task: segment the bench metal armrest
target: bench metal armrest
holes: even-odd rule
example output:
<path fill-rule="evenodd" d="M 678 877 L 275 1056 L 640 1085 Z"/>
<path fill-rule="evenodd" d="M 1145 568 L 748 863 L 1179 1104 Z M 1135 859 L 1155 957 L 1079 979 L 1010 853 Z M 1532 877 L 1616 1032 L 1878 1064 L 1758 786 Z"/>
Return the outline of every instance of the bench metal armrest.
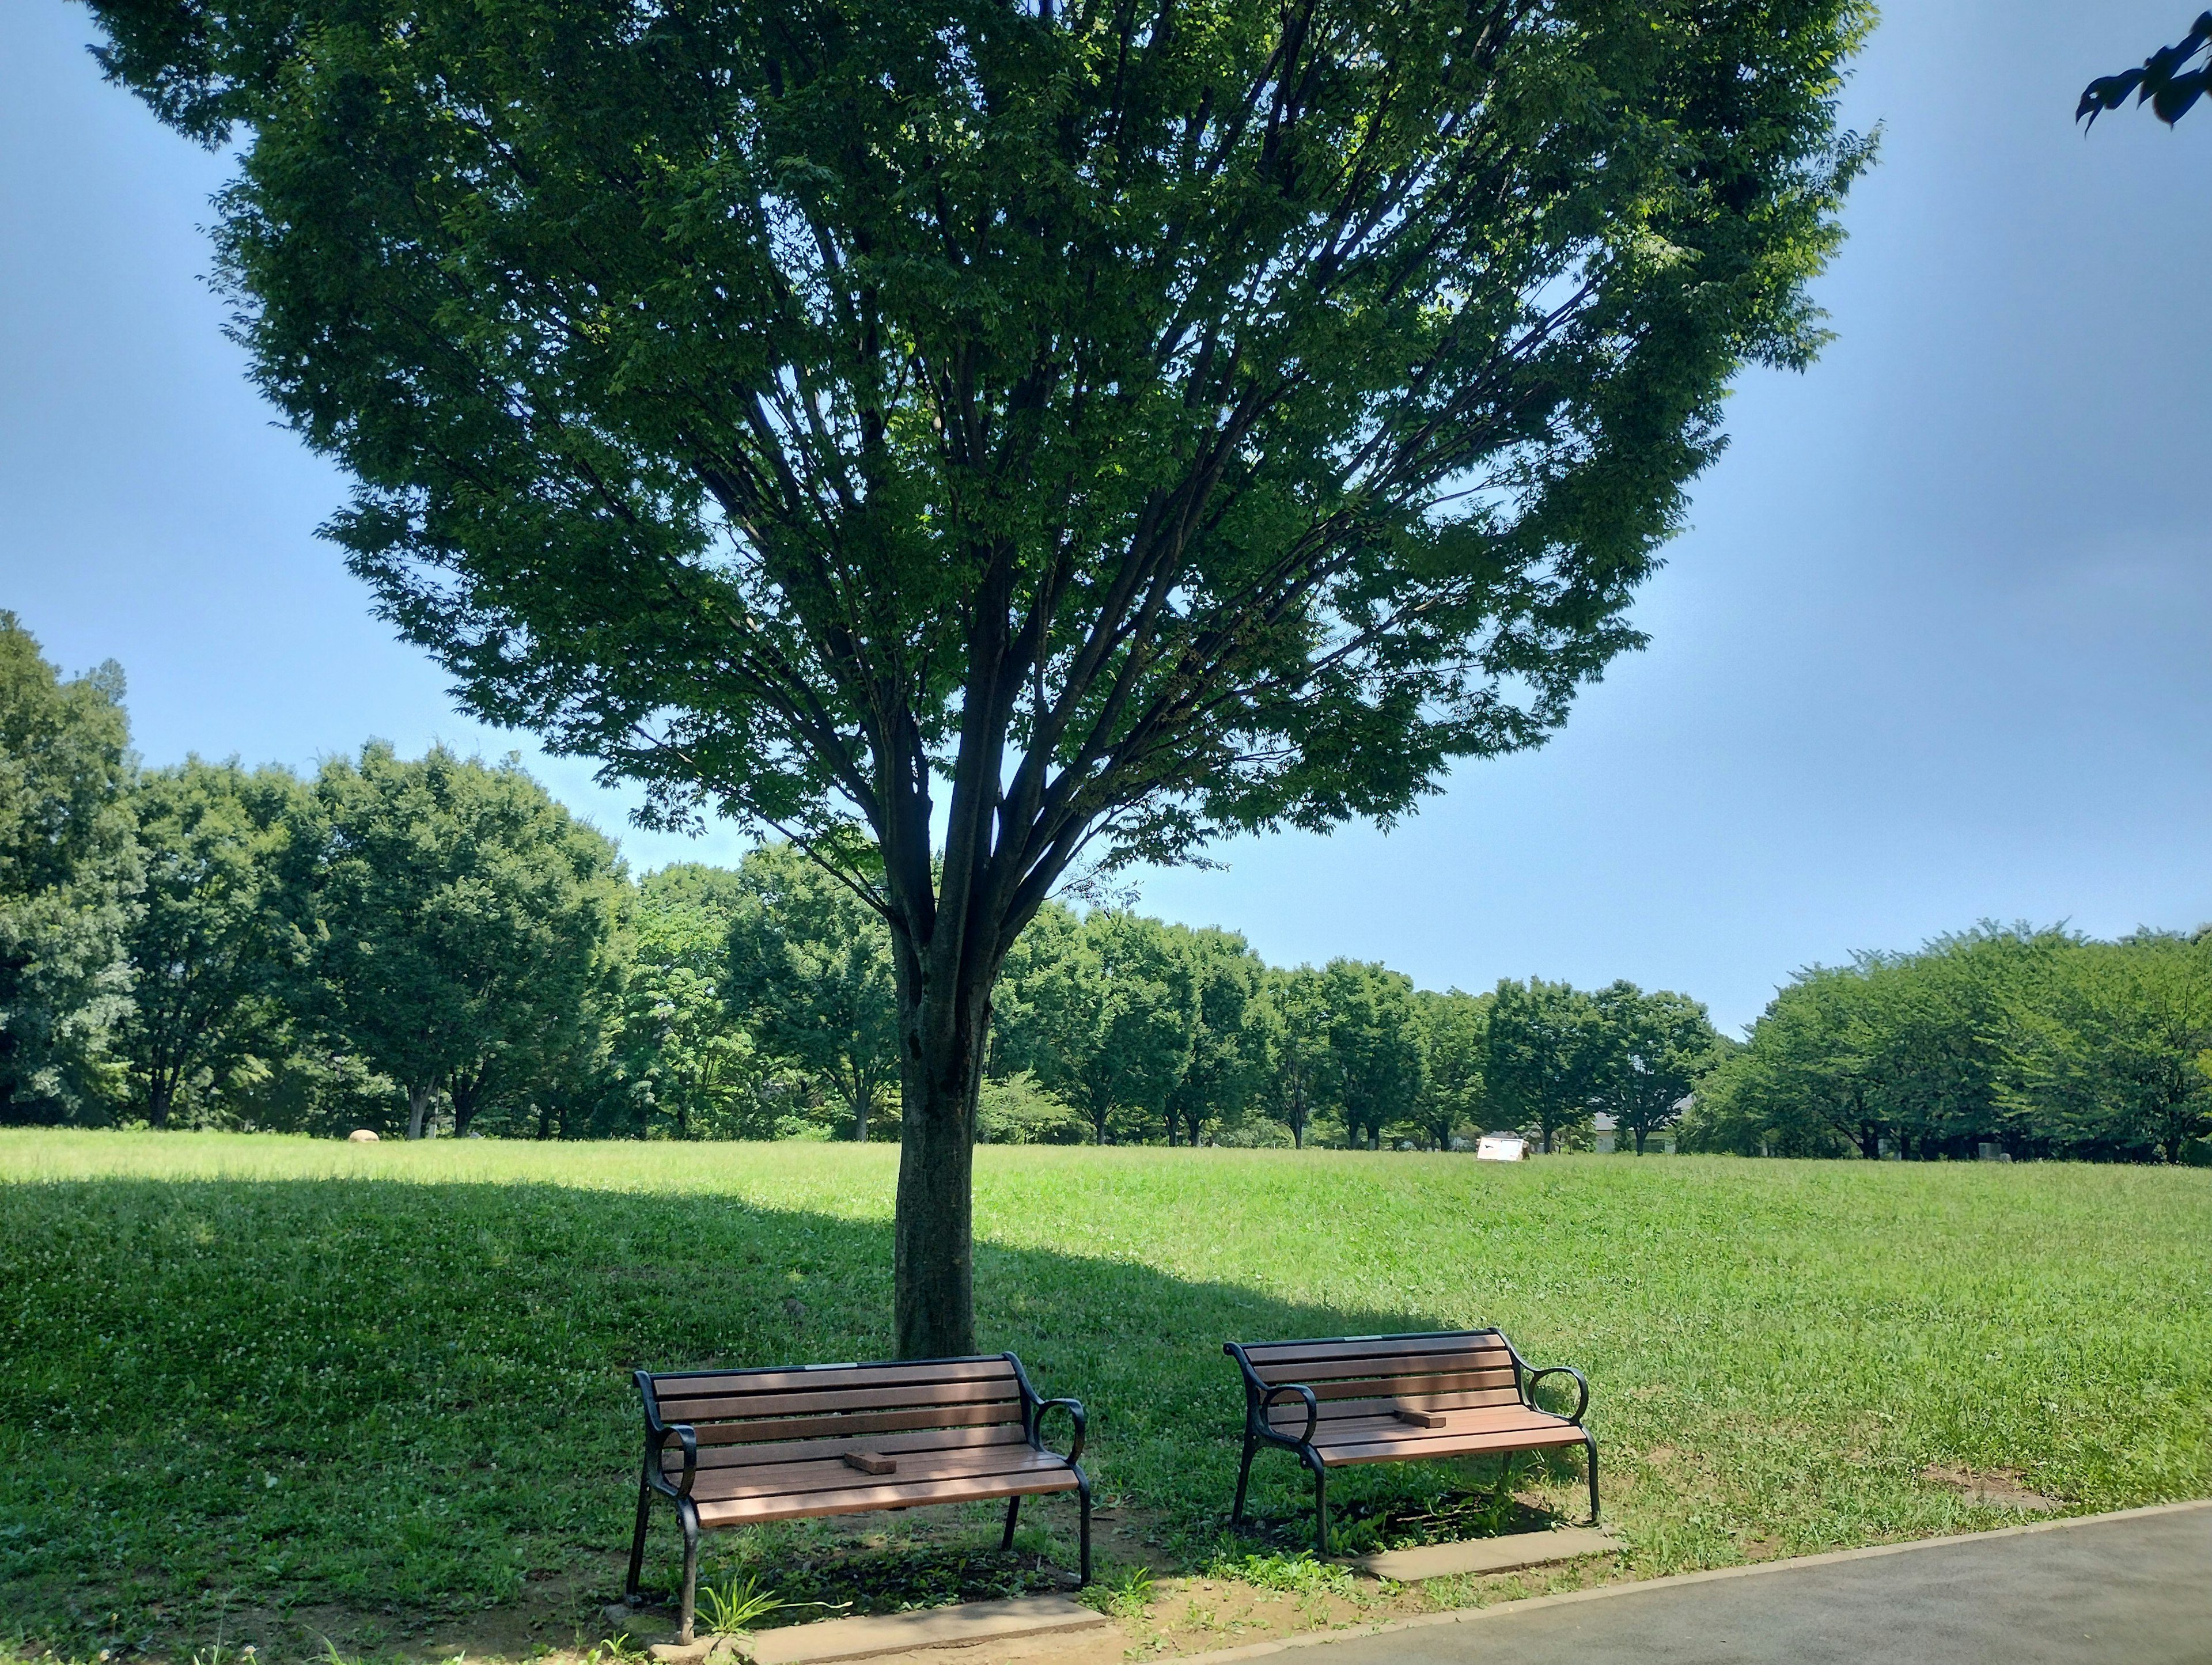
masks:
<path fill-rule="evenodd" d="M 1072 1467 L 1079 1462 L 1083 1451 L 1087 1433 L 1087 1415 L 1082 1402 L 1072 1397 L 1037 1401 L 1031 1413 L 1032 1437 L 1038 1449 L 1050 1451 L 1043 1443 L 1042 1431 L 1042 1418 L 1046 1412 L 1055 1407 L 1065 1410 L 1070 1416 L 1073 1426 L 1072 1446 L 1063 1459 Z"/>
<path fill-rule="evenodd" d="M 1571 1366 L 1554 1366 L 1532 1370 L 1527 1376 L 1524 1389 L 1527 1403 L 1531 1409 L 1540 1409 L 1534 1399 L 1537 1382 L 1550 1375 L 1561 1374 L 1571 1376 L 1579 1387 L 1578 1404 L 1566 1419 L 1579 1425 L 1589 1401 L 1589 1384 L 1581 1370 Z"/>
<path fill-rule="evenodd" d="M 660 1425 L 657 1423 L 648 1435 L 645 1479 L 651 1487 L 672 1498 L 689 1498 L 696 1474 L 698 1455 L 696 1431 L 690 1425 Z M 667 1479 L 662 1456 L 671 1436 L 678 1442 L 684 1460 L 679 1483 L 672 1485 Z"/>
<path fill-rule="evenodd" d="M 1318 1401 L 1315 1390 L 1309 1385 L 1299 1383 L 1284 1383 L 1265 1389 L 1252 1409 L 1252 1419 L 1257 1431 L 1269 1439 L 1310 1447 L 1318 1423 Z M 1295 1438 L 1276 1432 L 1267 1415 L 1279 1396 L 1296 1395 L 1304 1400 L 1307 1412 L 1307 1422 L 1304 1431 Z"/>

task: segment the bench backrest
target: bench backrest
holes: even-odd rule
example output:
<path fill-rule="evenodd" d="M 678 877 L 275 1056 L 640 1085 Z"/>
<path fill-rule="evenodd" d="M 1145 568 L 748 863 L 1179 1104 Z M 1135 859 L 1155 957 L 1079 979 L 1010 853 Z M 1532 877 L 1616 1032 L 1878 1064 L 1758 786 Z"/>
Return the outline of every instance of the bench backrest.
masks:
<path fill-rule="evenodd" d="M 847 1441 L 856 1436 L 957 1429 L 979 1431 L 983 1438 L 1024 1437 L 1028 1425 L 1026 1381 L 1013 1354 L 951 1359 L 665 1373 L 637 1373 L 649 1421 L 693 1426 L 699 1447 L 823 1439 Z"/>
<path fill-rule="evenodd" d="M 1324 1420 L 1347 1414 L 1372 1414 L 1377 1401 L 1397 1401 L 1438 1411 L 1522 1403 L 1521 1363 L 1508 1340 L 1495 1329 L 1231 1345 L 1231 1351 L 1261 1387 L 1301 1382 L 1313 1389 Z M 1276 1401 L 1282 1416 L 1303 1423 L 1304 1401 L 1287 1395 Z"/>

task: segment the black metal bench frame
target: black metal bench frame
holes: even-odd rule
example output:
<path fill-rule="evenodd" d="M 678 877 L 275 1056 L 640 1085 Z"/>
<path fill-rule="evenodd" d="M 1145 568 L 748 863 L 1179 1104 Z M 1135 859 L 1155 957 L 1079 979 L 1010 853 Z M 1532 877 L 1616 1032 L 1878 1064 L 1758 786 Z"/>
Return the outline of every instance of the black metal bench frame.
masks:
<path fill-rule="evenodd" d="M 1010 1366 L 1020 1395 L 1022 1432 L 1030 1448 L 1060 1460 L 1073 1474 L 1079 1502 L 1079 1584 L 1091 1582 L 1091 1485 L 1079 1461 L 1087 1436 L 1087 1415 L 1082 1402 L 1071 1397 L 1046 1399 L 1036 1392 L 1017 1356 L 1008 1353 L 950 1358 L 893 1361 L 874 1364 L 758 1367 L 754 1369 L 633 1373 L 643 1407 L 645 1428 L 635 1529 L 625 1588 L 624 1603 L 634 1609 L 644 1604 L 640 1586 L 651 1503 L 657 1495 L 674 1505 L 684 1548 L 678 1642 L 689 1644 L 694 1637 L 699 1540 L 702 1524 L 690 1493 L 699 1468 L 697 1431 L 689 1424 L 665 1422 L 659 1413 L 657 1383 L 819 1370 L 825 1389 L 838 1385 L 834 1371 L 965 1364 L 1002 1360 Z M 1045 1411 L 1064 1409 L 1073 1427 L 1070 1448 L 1063 1455 L 1045 1444 L 1040 1430 Z M 1000 1551 L 1011 1549 L 1024 1493 L 1002 1493 L 1007 1502 Z M 677 1478 L 670 1479 L 665 1455 L 672 1441 L 681 1453 L 683 1467 Z M 895 1510 L 927 1505 L 933 1500 L 925 1498 L 884 1506 Z M 817 1413 L 817 1420 L 860 1413 Z M 945 1501 L 987 1501 L 969 1496 Z"/>
<path fill-rule="evenodd" d="M 1224 1352 L 1237 1361 L 1242 1373 L 1246 1397 L 1244 1441 L 1235 1499 L 1230 1521 L 1232 1529 L 1243 1523 L 1253 1457 L 1262 1444 L 1295 1453 L 1314 1476 L 1316 1492 L 1316 1546 L 1318 1555 L 1328 1554 L 1328 1462 L 1312 1441 L 1320 1420 L 1320 1401 L 1312 1386 L 1302 1382 L 1264 1382 L 1247 1353 L 1247 1348 L 1295 1345 L 1316 1349 L 1381 1342 L 1431 1343 L 1459 1337 L 1494 1337 L 1511 1359 L 1521 1405 L 1532 1412 L 1555 1417 L 1534 1401 L 1536 1382 L 1553 1375 L 1571 1377 L 1578 1388 L 1578 1403 L 1563 1419 L 1578 1428 L 1589 1403 L 1589 1383 L 1578 1368 L 1559 1365 L 1532 1369 L 1501 1331 L 1486 1329 L 1297 1340 L 1293 1342 L 1224 1342 Z M 1277 1401 L 1290 1395 L 1303 1398 L 1308 1415 L 1301 1435 L 1281 1434 L 1271 1425 L 1267 1415 Z M 1598 1524 L 1600 1508 L 1598 1456 L 1594 1437 L 1584 1429 L 1580 1442 L 1585 1449 L 1591 1526 Z M 1506 1464 L 1523 1451 L 1558 1448 L 1557 1443 L 1496 1449 Z M 1405 1456 L 1364 1461 L 1442 1461 L 1457 1454 L 1408 1454 Z M 1505 1485 L 1506 1469 L 1501 1468 L 1499 1485 Z"/>

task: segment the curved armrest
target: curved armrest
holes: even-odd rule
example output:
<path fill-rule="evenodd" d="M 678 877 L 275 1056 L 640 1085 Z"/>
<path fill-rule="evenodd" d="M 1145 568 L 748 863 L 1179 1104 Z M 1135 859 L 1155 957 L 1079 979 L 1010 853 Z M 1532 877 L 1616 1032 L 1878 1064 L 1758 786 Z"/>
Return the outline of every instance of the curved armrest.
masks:
<path fill-rule="evenodd" d="M 1318 1417 L 1318 1403 L 1316 1393 L 1310 1385 L 1287 1382 L 1266 1389 L 1260 1401 L 1256 1413 L 1259 1421 L 1271 1434 L 1273 1431 L 1267 1415 L 1279 1395 L 1296 1395 L 1304 1399 L 1307 1411 L 1307 1421 L 1304 1431 L 1296 1438 L 1297 1443 L 1310 1445 L 1317 1425 Z"/>
<path fill-rule="evenodd" d="M 1079 1401 L 1071 1398 L 1041 1400 L 1035 1407 L 1032 1422 L 1033 1436 L 1040 1449 L 1050 1450 L 1042 1443 L 1041 1425 L 1044 1412 L 1057 1407 L 1065 1410 L 1070 1416 L 1073 1426 L 1072 1445 L 1063 1459 L 1072 1467 L 1078 1463 L 1083 1450 L 1087 1431 L 1087 1417 L 1085 1408 Z"/>
<path fill-rule="evenodd" d="M 1568 1366 L 1554 1366 L 1530 1371 L 1525 1386 L 1530 1408 L 1537 1408 L 1534 1395 L 1535 1384 L 1541 1379 L 1551 1375 L 1564 1374 L 1571 1376 L 1577 1384 L 1580 1396 L 1577 1407 L 1567 1417 L 1568 1421 L 1579 1425 L 1589 1401 L 1589 1386 L 1587 1379 L 1579 1370 Z"/>
<path fill-rule="evenodd" d="M 657 1429 L 652 1441 L 648 1477 L 654 1488 L 672 1498 L 689 1498 L 697 1470 L 697 1443 L 695 1428 L 688 1425 L 668 1425 Z M 667 1480 L 662 1455 L 672 1435 L 678 1440 L 684 1459 L 679 1484 L 671 1485 Z"/>

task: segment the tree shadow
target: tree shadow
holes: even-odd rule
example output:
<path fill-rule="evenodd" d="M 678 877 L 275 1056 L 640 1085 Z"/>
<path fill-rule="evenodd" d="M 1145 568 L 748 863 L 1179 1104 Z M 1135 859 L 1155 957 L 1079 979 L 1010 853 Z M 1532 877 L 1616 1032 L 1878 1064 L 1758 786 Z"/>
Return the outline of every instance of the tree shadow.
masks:
<path fill-rule="evenodd" d="M 641 1442 L 631 1370 L 888 1357 L 891 1239 L 887 1224 L 763 1207 L 723 1196 L 602 1191 L 551 1184 L 414 1183 L 383 1180 L 106 1180 L 1 1186 L 0 1417 L 0 1607 L 34 1640 L 73 1654 L 125 1645 L 181 1653 L 221 1630 L 270 1658 L 307 1652 L 325 1635 L 348 1653 L 518 1655 L 605 1633 L 599 1609 L 618 1594 Z M 1298 1304 L 1234 1285 L 1182 1280 L 1143 1266 L 979 1243 L 975 1267 L 981 1345 L 1017 1352 L 1040 1391 L 1085 1401 L 1105 1558 L 1188 1567 L 1222 1547 L 1241 1444 L 1243 1393 L 1221 1341 L 1437 1328 L 1437 1315 L 1410 1309 Z M 930 1510 L 710 1536 L 707 1576 L 756 1567 L 793 1596 L 864 1609 L 1042 1587 L 1072 1558 L 1072 1508 L 1024 1510 L 1034 1528 L 1010 1557 L 977 1534 L 995 1508 Z M 1344 1547 L 1480 1527 L 1495 1465 L 1384 1465 L 1332 1477 L 1332 1504 Z M 1253 1543 L 1297 1549 L 1310 1541 L 1310 1480 L 1285 1453 L 1255 1465 Z M 674 1533 L 659 1523 L 651 1565 L 667 1576 Z M 1533 1524 L 1501 1506 L 1491 1527 Z"/>

